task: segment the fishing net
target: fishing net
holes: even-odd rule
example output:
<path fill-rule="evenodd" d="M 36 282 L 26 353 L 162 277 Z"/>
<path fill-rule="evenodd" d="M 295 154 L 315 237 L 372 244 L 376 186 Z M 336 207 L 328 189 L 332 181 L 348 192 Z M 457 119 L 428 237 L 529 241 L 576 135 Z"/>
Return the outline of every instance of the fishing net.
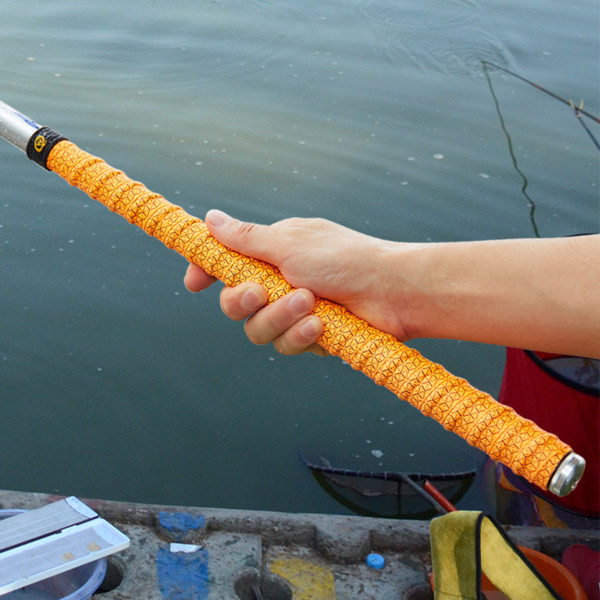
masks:
<path fill-rule="evenodd" d="M 335 467 L 325 458 L 321 456 L 311 461 L 301 455 L 301 460 L 311 471 L 314 478 L 324 491 L 337 502 L 358 515 L 388 518 L 429 519 L 438 514 L 443 514 L 446 510 L 439 506 L 437 499 L 424 486 L 427 481 L 452 504 L 458 502 L 468 490 L 473 482 L 476 474 L 475 470 L 444 473 L 417 473 L 386 471 L 367 471 Z"/>

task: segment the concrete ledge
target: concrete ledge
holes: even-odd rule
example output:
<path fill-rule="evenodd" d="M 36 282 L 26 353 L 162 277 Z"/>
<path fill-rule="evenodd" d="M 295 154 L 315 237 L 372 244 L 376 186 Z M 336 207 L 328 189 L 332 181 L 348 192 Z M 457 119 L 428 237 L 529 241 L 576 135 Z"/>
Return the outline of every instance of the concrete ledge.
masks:
<path fill-rule="evenodd" d="M 114 581 L 112 590 L 93 596 L 95 600 L 256 600 L 251 586 L 270 591 L 271 600 L 344 600 L 410 598 L 414 590 L 427 590 L 430 569 L 429 522 L 315 514 L 302 514 L 142 504 L 90 499 L 81 500 L 131 538 L 131 547 L 109 561 L 109 578 Z M 582 543 L 598 550 L 600 543 L 598 532 L 521 527 L 506 527 L 513 542 L 539 550 L 556 558 L 572 543 Z M 0 490 L 0 508 L 33 509 L 60 498 L 46 494 Z M 386 566 L 380 571 L 367 567 L 365 559 L 370 551 L 384 555 Z M 194 544 L 195 550 L 189 553 L 177 553 L 170 544 Z"/>

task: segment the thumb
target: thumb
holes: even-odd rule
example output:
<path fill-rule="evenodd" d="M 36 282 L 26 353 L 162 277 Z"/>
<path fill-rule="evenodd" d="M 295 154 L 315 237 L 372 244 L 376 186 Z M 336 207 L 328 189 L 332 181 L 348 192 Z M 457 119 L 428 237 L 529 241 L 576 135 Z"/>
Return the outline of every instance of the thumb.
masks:
<path fill-rule="evenodd" d="M 209 231 L 217 240 L 229 248 L 245 255 L 260 259 L 273 264 L 276 259 L 276 253 L 275 232 L 268 226 L 241 221 L 233 218 L 220 210 L 212 209 L 206 214 L 205 221 Z"/>

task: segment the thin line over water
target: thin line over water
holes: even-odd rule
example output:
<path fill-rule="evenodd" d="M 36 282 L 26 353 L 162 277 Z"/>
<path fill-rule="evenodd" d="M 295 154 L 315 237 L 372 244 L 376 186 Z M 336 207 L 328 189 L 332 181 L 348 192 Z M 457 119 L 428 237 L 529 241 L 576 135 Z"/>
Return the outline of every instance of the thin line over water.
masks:
<path fill-rule="evenodd" d="M 519 166 L 517 160 L 514 150 L 511 137 L 506 127 L 498 99 L 495 93 L 486 63 L 484 61 L 483 66 L 484 71 L 500 122 L 501 127 L 507 139 L 509 152 L 511 157 L 514 168 L 522 180 L 522 184 L 521 191 L 526 200 L 529 207 L 529 217 L 535 236 L 539 238 L 540 234 L 535 219 L 536 204 L 527 191 L 528 185 L 528 179 Z"/>

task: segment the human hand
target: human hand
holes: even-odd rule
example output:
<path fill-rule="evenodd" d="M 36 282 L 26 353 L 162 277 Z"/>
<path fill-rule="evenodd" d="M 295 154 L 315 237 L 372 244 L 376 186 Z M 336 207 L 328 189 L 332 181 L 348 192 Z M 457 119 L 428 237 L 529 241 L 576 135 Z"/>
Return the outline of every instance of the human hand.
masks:
<path fill-rule="evenodd" d="M 224 287 L 220 296 L 220 302 L 223 312 L 230 318 L 237 321 L 246 320 L 244 326 L 247 336 L 254 344 L 261 345 L 272 343 L 277 351 L 286 355 L 293 355 L 305 352 L 312 352 L 321 356 L 328 353 L 315 342 L 324 328 L 320 318 L 310 314 L 315 304 L 314 294 L 308 289 L 299 289 L 268 305 L 267 289 L 257 283 L 249 281 L 232 288 Z M 214 282 L 214 278 L 209 276 L 198 266 L 189 264 L 184 281 L 187 288 L 193 292 L 201 291 Z"/>
<path fill-rule="evenodd" d="M 316 296 L 334 301 L 379 329 L 403 341 L 415 338 L 446 338 L 592 357 L 599 357 L 600 311 L 589 311 L 599 293 L 597 270 L 589 267 L 589 257 L 597 255 L 600 248 L 600 235 L 563 238 L 494 240 L 418 244 L 387 241 L 365 235 L 323 219 L 287 219 L 268 226 L 238 221 L 218 211 L 210 211 L 205 220 L 211 234 L 227 247 L 277 266 L 287 281 L 297 289 L 267 306 L 267 293 L 259 284 L 249 282 L 221 291 L 221 305 L 226 315 L 237 320 L 246 319 L 246 333 L 253 343 L 264 344 L 272 341 L 282 354 L 295 354 L 308 350 L 324 353 L 315 343 L 323 329 L 320 319 L 311 314 Z M 201 291 L 215 281 L 199 267 L 190 265 L 184 281 L 190 291 Z"/>
<path fill-rule="evenodd" d="M 310 314 L 315 305 L 315 295 L 335 301 L 384 330 L 392 331 L 391 312 L 385 308 L 385 286 L 378 276 L 379 271 L 376 267 L 381 249 L 390 243 L 365 235 L 323 219 L 287 219 L 269 226 L 247 223 L 234 219 L 218 211 L 210 211 L 206 217 L 206 224 L 212 235 L 225 245 L 243 254 L 255 257 L 277 266 L 287 281 L 298 289 L 267 306 L 267 292 L 257 283 L 247 282 L 234 288 L 224 288 L 221 294 L 221 306 L 225 314 L 236 321 L 246 319 L 245 330 L 250 340 L 257 344 L 272 343 L 281 354 L 296 354 L 306 351 L 324 354 L 324 350 L 315 343 L 324 328 L 319 318 Z M 197 266 L 190 264 L 184 280 L 187 288 L 194 292 L 201 291 L 213 283 L 214 279 Z"/>

